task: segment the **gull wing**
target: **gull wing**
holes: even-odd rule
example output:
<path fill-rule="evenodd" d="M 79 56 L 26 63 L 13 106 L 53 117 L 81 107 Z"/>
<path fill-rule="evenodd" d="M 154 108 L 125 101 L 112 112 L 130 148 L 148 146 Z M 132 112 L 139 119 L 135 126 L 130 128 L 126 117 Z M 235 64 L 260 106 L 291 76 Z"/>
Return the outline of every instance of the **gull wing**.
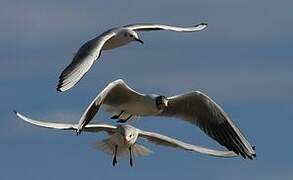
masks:
<path fill-rule="evenodd" d="M 139 93 L 135 91 L 129 87 L 127 85 L 123 80 L 119 79 L 118 80 L 111 82 L 103 91 L 98 94 L 86 109 L 85 111 L 81 117 L 79 123 L 78 122 L 77 132 L 80 133 L 83 127 L 91 121 L 103 103 L 107 103 L 106 104 L 114 107 L 119 105 L 131 103 L 138 99 L 143 97 L 144 95 Z"/>
<path fill-rule="evenodd" d="M 107 41 L 116 34 L 114 30 L 113 29 L 108 31 L 107 31 L 101 35 L 83 44 L 75 55 L 71 63 L 64 69 L 59 78 L 59 82 L 57 86 L 57 90 L 61 92 L 63 92 L 71 88 L 77 83 L 81 80 L 81 79 L 89 70 L 93 64 L 95 60 L 99 58 L 101 54 L 102 48 L 106 41 Z"/>
<path fill-rule="evenodd" d="M 206 28 L 207 27 L 207 23 L 202 23 L 193 25 L 188 27 L 184 27 L 168 25 L 160 24 L 143 23 L 141 24 L 132 24 L 124 26 L 124 28 L 127 28 L 136 31 L 145 31 L 162 30 L 174 31 L 181 32 L 193 32 L 200 31 Z"/>
<path fill-rule="evenodd" d="M 210 98 L 206 95 L 199 91 L 183 94 L 168 98 L 168 108 L 159 115 L 163 116 L 178 117 L 190 123 L 195 124 L 201 129 L 208 135 L 222 145 L 238 154 L 240 154 L 245 158 L 247 157 L 251 159 L 256 156 L 254 149 L 249 143 L 236 125 L 232 121 L 219 105 L 218 105 Z"/>
<path fill-rule="evenodd" d="M 192 151 L 208 155 L 213 156 L 226 158 L 224 157 L 234 157 L 238 156 L 238 155 L 231 151 L 222 151 L 210 149 L 195 145 L 189 144 L 173 138 L 160 134 L 152 132 L 145 131 L 139 130 L 139 135 L 137 136 L 144 138 L 153 143 L 159 145 L 171 147 L 178 148 L 190 151 Z"/>
<path fill-rule="evenodd" d="M 77 125 L 76 124 L 64 123 L 59 123 L 49 122 L 34 120 L 19 113 L 15 111 L 16 116 L 25 121 L 36 126 L 40 127 L 53 129 L 68 130 L 75 130 L 77 129 Z M 108 134 L 112 134 L 115 132 L 116 126 L 109 125 L 105 124 L 91 124 L 86 126 L 85 126 L 83 130 L 89 132 L 97 132 L 104 131 L 108 133 Z"/>

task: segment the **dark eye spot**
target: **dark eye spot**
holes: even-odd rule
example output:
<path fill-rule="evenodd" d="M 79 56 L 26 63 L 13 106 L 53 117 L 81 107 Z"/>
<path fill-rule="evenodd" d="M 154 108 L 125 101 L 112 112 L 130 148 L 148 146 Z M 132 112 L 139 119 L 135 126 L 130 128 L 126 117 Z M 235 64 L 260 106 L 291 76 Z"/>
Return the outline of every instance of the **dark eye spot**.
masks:
<path fill-rule="evenodd" d="M 133 35 L 130 35 L 130 37 L 133 37 Z"/>
<path fill-rule="evenodd" d="M 129 136 L 131 139 L 132 135 L 132 134 L 130 134 Z"/>
<path fill-rule="evenodd" d="M 159 105 L 163 104 L 162 103 L 162 98 L 160 97 L 159 96 L 156 100 L 156 104 Z"/>

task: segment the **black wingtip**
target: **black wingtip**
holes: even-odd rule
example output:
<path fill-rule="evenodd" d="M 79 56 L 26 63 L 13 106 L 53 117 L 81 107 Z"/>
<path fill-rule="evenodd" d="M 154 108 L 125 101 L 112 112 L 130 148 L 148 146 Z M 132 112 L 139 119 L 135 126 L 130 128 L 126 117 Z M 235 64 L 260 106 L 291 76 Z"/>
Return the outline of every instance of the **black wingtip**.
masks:
<path fill-rule="evenodd" d="M 62 81 L 61 77 L 59 77 L 58 85 L 56 86 L 56 90 L 59 92 L 64 92 L 61 90 L 63 82 L 62 84 L 63 79 Z"/>
<path fill-rule="evenodd" d="M 239 152 L 237 153 L 234 151 L 236 154 L 240 155 L 243 159 L 247 159 L 248 158 L 250 160 L 254 160 L 255 157 L 256 159 L 256 154 L 251 154 L 243 153 Z"/>
<path fill-rule="evenodd" d="M 254 160 L 255 157 L 256 159 L 256 154 L 250 154 L 252 155 L 247 155 L 247 156 L 250 160 Z"/>
<path fill-rule="evenodd" d="M 209 24 L 207 22 L 203 22 L 195 25 L 193 26 L 207 26 Z"/>
<path fill-rule="evenodd" d="M 203 22 L 203 23 L 200 24 L 202 25 L 206 25 L 207 27 L 208 23 L 207 22 Z"/>
<path fill-rule="evenodd" d="M 65 72 L 63 71 L 61 75 L 59 77 L 58 83 L 56 87 L 56 90 L 59 92 L 65 92 L 60 89 L 63 87 L 64 83 L 64 78 L 62 74 Z"/>
<path fill-rule="evenodd" d="M 58 92 L 64 92 L 60 90 L 62 89 L 61 88 L 59 84 L 56 89 Z"/>

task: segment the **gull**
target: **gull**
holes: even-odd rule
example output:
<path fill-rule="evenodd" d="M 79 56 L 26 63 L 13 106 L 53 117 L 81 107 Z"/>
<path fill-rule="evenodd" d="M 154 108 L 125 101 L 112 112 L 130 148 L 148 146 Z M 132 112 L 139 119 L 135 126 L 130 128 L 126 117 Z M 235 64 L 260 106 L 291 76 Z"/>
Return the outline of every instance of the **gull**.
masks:
<path fill-rule="evenodd" d="M 196 152 L 212 156 L 226 158 L 239 156 L 231 151 L 223 151 L 210 149 L 186 143 L 181 141 L 158 133 L 146 131 L 136 128 L 128 124 L 115 126 L 106 124 L 89 124 L 84 127 L 84 131 L 91 132 L 106 132 L 110 137 L 101 141 L 98 141 L 94 144 L 96 148 L 101 150 L 106 153 L 112 155 L 113 157 L 112 165 L 115 166 L 117 162 L 117 156 L 121 156 L 129 154 L 129 160 L 130 166 L 133 166 L 133 156 L 142 156 L 149 155 L 152 151 L 136 142 L 138 138 L 142 138 L 147 140 L 155 144 L 160 145 L 171 147 L 178 148 L 185 150 Z M 65 130 L 77 130 L 77 124 L 63 123 L 57 123 L 49 122 L 34 120 L 19 113 L 15 111 L 16 116 L 25 121 L 36 126 L 47 128 Z"/>
<path fill-rule="evenodd" d="M 118 122 L 125 122 L 133 117 L 144 116 L 163 116 L 179 118 L 188 122 L 189 123 L 197 125 L 207 135 L 228 149 L 233 151 L 237 154 L 241 154 L 242 157 L 252 159 L 256 156 L 254 146 L 251 146 L 234 122 L 232 121 L 220 106 L 209 97 L 200 91 L 194 91 L 170 97 L 153 94 L 144 94 L 137 92 L 129 87 L 121 78 L 108 84 L 94 99 L 85 110 L 80 119 L 77 128 L 77 134 L 80 134 L 84 126 L 90 122 L 101 106 L 103 108 L 112 116 L 111 119 L 119 119 Z"/>
<path fill-rule="evenodd" d="M 183 27 L 166 25 L 156 24 L 132 24 L 124 26 L 111 29 L 103 33 L 97 37 L 83 44 L 79 49 L 75 55 L 71 63 L 64 69 L 59 78 L 59 82 L 57 86 L 57 91 L 63 92 L 72 88 L 75 84 L 79 82 L 83 76 L 87 73 L 97 58 L 98 59 L 100 56 L 102 51 L 111 49 L 125 45 L 133 41 L 137 41 L 143 44 L 144 43 L 139 37 L 137 32 L 141 31 L 162 30 L 174 31 L 183 32 L 194 32 L 203 30 L 207 27 L 207 23 L 201 23 L 187 27 Z"/>

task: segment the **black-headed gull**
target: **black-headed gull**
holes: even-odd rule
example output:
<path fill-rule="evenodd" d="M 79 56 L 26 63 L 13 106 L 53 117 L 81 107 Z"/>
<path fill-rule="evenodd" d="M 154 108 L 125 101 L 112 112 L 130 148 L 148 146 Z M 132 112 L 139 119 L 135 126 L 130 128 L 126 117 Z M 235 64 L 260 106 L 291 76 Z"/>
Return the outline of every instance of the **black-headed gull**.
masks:
<path fill-rule="evenodd" d="M 240 154 L 245 158 L 247 157 L 251 159 L 256 156 L 254 149 L 246 139 L 239 129 L 218 104 L 216 104 L 213 100 L 203 93 L 199 91 L 194 91 L 170 97 L 152 94 L 148 95 L 137 92 L 129 87 L 123 80 L 120 79 L 112 82 L 98 94 L 86 109 L 79 121 L 77 129 L 77 133 L 80 133 L 84 126 L 91 121 L 101 106 L 112 116 L 111 119 L 119 119 L 119 122 L 125 122 L 129 119 L 135 116 L 159 116 L 176 117 L 196 125 L 208 135 L 222 145 L 238 154 Z"/>
<path fill-rule="evenodd" d="M 83 44 L 75 55 L 71 63 L 64 69 L 59 78 L 59 82 L 57 86 L 57 90 L 61 92 L 65 91 L 73 87 L 89 70 L 93 64 L 95 60 L 99 58 L 102 50 L 106 50 L 111 49 L 125 45 L 132 41 L 144 42 L 138 37 L 137 31 L 163 30 L 166 30 L 182 32 L 190 32 L 201 31 L 207 27 L 207 23 L 201 23 L 188 27 L 183 27 L 166 25 L 154 24 L 133 24 L 115 28 L 113 28 L 103 33 L 97 37 Z"/>
<path fill-rule="evenodd" d="M 153 143 L 160 145 L 177 148 L 200 153 L 212 156 L 226 158 L 239 156 L 231 151 L 223 151 L 210 149 L 186 143 L 179 140 L 168 137 L 158 133 L 146 131 L 141 130 L 130 125 L 120 125 L 116 126 L 105 124 L 89 124 L 84 127 L 84 131 L 91 132 L 99 132 L 103 131 L 108 132 L 109 138 L 99 141 L 94 144 L 96 148 L 101 150 L 108 154 L 113 156 L 112 164 L 114 167 L 117 162 L 116 156 L 121 156 L 129 154 L 129 160 L 131 167 L 133 164 L 133 156 L 142 156 L 150 154 L 152 151 L 136 142 L 138 138 L 143 138 Z M 65 130 L 77 130 L 77 124 L 61 123 L 46 122 L 42 121 L 34 120 L 23 115 L 15 111 L 16 115 L 23 120 L 31 124 L 41 127 L 56 129 Z"/>

